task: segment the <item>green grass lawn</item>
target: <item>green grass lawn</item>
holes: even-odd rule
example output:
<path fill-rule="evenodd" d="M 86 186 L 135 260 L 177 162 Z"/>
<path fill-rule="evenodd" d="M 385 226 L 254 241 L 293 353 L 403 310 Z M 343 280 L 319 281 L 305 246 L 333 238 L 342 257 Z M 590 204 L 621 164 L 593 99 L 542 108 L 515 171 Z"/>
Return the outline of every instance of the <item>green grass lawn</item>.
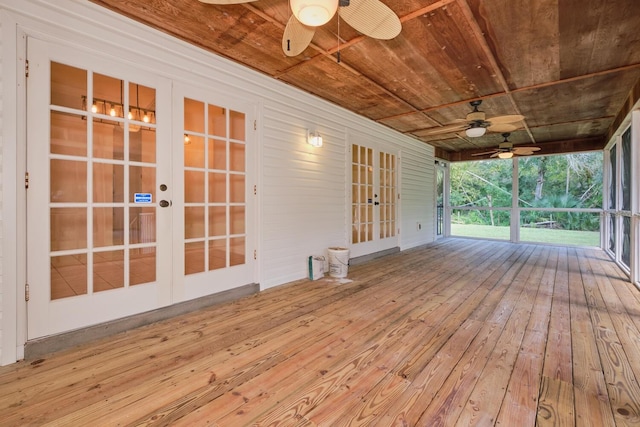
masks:
<path fill-rule="evenodd" d="M 520 227 L 520 240 L 524 242 L 549 243 L 553 244 L 583 246 L 600 246 L 600 232 L 563 230 L 540 228 L 526 228 Z M 510 231 L 509 227 L 503 226 L 477 225 L 469 224 L 451 224 L 451 236 L 468 237 L 508 240 L 510 239 Z"/>

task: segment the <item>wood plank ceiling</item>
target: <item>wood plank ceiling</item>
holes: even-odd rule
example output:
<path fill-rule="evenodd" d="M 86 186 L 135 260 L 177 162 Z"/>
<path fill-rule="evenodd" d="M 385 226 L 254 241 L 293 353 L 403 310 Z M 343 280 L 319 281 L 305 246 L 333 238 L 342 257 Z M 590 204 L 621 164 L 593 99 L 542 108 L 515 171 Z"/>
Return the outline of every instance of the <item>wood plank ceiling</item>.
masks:
<path fill-rule="evenodd" d="M 290 13 L 288 0 L 261 0 L 240 5 L 208 5 L 195 0 L 90 0 L 95 3 L 205 49 L 223 56 L 434 146 L 438 156 L 452 161 L 479 158 L 471 155 L 497 146 L 502 140 L 501 134 L 489 132 L 480 138 L 470 138 L 459 132 L 430 136 L 429 131 L 463 118 L 471 111 L 470 101 L 482 99 L 482 109 L 488 117 L 521 113 L 526 118 L 508 139 L 516 145 L 537 145 L 546 153 L 567 152 L 602 148 L 630 106 L 628 98 L 632 92 L 631 105 L 636 101 L 640 78 L 640 3 L 632 0 L 383 0 L 401 19 L 402 31 L 394 40 L 382 41 L 362 36 L 342 21 L 339 26 L 337 16 L 317 30 L 310 47 L 297 57 L 285 57 L 281 45 L 282 35 Z M 341 61 L 335 60 L 339 48 Z"/>

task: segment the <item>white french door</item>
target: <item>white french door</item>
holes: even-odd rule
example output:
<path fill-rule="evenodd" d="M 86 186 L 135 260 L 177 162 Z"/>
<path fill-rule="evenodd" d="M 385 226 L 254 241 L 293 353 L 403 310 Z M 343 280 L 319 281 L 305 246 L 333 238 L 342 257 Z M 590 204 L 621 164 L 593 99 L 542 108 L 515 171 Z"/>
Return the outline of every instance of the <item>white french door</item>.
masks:
<path fill-rule="evenodd" d="M 352 183 L 351 198 L 351 238 L 350 257 L 355 257 L 377 252 L 398 246 L 399 224 L 397 220 L 398 202 L 397 180 L 398 176 L 398 158 L 397 153 L 383 151 L 371 144 L 361 144 L 353 143 L 351 147 L 351 179 Z"/>
<path fill-rule="evenodd" d="M 254 109 L 252 105 L 198 88 L 176 85 L 174 89 L 174 139 L 182 143 L 174 145 L 174 161 L 182 166 L 174 168 L 175 196 L 178 205 L 174 211 L 174 234 L 175 250 L 183 254 L 175 267 L 175 284 L 182 299 L 190 299 L 223 291 L 255 282 L 255 215 L 253 165 Z"/>
<path fill-rule="evenodd" d="M 255 282 L 254 239 L 253 145 L 254 113 L 251 105 L 214 95 L 199 88 L 181 87 L 168 79 L 95 55 L 34 39 L 28 39 L 29 74 L 27 92 L 27 278 L 29 286 L 27 316 L 29 340 L 68 331 L 135 314 Z"/>
<path fill-rule="evenodd" d="M 160 231 L 171 228 L 171 209 L 158 202 L 170 193 L 170 164 L 168 131 L 167 114 L 160 106 L 170 104 L 170 85 L 166 80 L 72 49 L 29 38 L 28 44 L 29 74 L 27 93 L 27 170 L 29 175 L 27 195 L 27 277 L 29 286 L 28 315 L 28 340 L 74 329 L 157 308 L 171 303 L 171 235 Z"/>

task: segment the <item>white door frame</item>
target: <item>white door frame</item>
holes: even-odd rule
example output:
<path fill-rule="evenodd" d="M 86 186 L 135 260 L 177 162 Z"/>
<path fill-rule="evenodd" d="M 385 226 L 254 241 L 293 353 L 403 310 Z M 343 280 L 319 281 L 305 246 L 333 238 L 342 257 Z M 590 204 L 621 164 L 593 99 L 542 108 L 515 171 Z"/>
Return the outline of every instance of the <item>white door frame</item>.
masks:
<path fill-rule="evenodd" d="M 401 154 L 399 150 L 395 148 L 389 147 L 382 141 L 375 139 L 368 135 L 361 135 L 350 133 L 347 138 L 347 158 L 346 162 L 347 168 L 347 212 L 348 240 L 350 244 L 350 258 L 362 256 L 386 250 L 391 248 L 400 246 L 400 205 L 401 199 L 399 199 L 401 174 L 400 168 L 401 162 Z M 361 243 L 353 243 L 352 234 L 352 184 L 353 180 L 352 165 L 352 148 L 354 144 L 373 149 L 375 170 L 373 172 L 374 192 L 379 192 L 380 187 L 379 176 L 379 153 L 382 152 L 394 155 L 396 160 L 395 171 L 396 194 L 395 205 L 395 236 L 381 240 L 379 237 L 379 224 L 380 216 L 379 211 L 374 204 L 374 223 L 373 240 Z"/>
<path fill-rule="evenodd" d="M 26 273 L 26 191 L 25 187 L 26 155 L 26 35 L 10 16 L 3 15 L 1 21 L 2 50 L 3 82 L 2 100 L 4 107 L 2 113 L 2 249 L 2 318 L 0 322 L 1 338 L 1 352 L 0 365 L 10 364 L 24 357 L 24 344 L 26 340 L 26 306 L 25 295 Z M 7 90 L 7 88 L 16 88 L 16 90 Z M 15 68 L 8 66 L 15 63 Z"/>
<path fill-rule="evenodd" d="M 27 126 L 31 132 L 27 137 L 28 162 L 27 166 L 30 177 L 30 187 L 27 191 L 27 201 L 29 209 L 27 213 L 27 260 L 31 262 L 27 269 L 27 280 L 30 284 L 30 298 L 27 304 L 28 339 L 38 338 L 100 323 L 166 306 L 172 302 L 170 283 L 171 236 L 161 232 L 171 226 L 171 209 L 158 207 L 158 200 L 153 200 L 156 229 L 160 231 L 155 234 L 155 281 L 142 284 L 95 293 L 89 288 L 86 294 L 50 301 L 50 269 L 42 265 L 34 266 L 33 262 L 49 262 L 49 217 L 41 219 L 36 212 L 49 212 L 50 199 L 49 192 L 49 126 Z M 36 123 L 49 123 L 49 102 L 45 102 L 50 92 L 50 63 L 54 61 L 85 69 L 90 79 L 94 72 L 132 80 L 153 87 L 156 93 L 156 111 L 161 118 L 155 125 L 155 145 L 156 155 L 152 164 L 156 198 L 161 197 L 158 188 L 161 182 L 170 182 L 171 159 L 169 153 L 171 82 L 167 79 L 135 68 L 94 53 L 78 54 L 78 49 L 29 37 L 28 45 L 30 64 L 27 119 Z M 89 211 L 87 239 L 88 251 L 87 263 L 91 264 L 93 250 L 91 230 L 91 216 Z M 85 161 L 88 166 L 93 164 L 93 153 L 87 152 Z M 93 199 L 88 199 L 82 208 L 91 210 L 94 203 Z M 128 210 L 129 195 L 125 194 L 123 210 Z M 91 175 L 87 173 L 87 183 L 92 183 Z M 125 161 L 124 169 L 130 164 Z M 86 279 L 91 283 L 91 275 Z M 92 139 L 90 131 L 87 136 Z M 126 169 L 124 178 L 128 177 Z"/>
<path fill-rule="evenodd" d="M 174 120 L 172 132 L 172 141 L 179 141 L 183 140 L 183 101 L 185 97 L 212 103 L 218 102 L 219 106 L 245 113 L 245 133 L 246 201 L 246 269 L 241 280 L 235 277 L 239 268 L 232 267 L 218 273 L 215 282 L 205 279 L 204 275 L 217 272 L 200 273 L 203 277 L 198 281 L 184 275 L 184 207 L 181 203 L 184 199 L 184 148 L 177 144 L 172 144 L 172 156 L 174 161 L 173 176 L 173 197 L 178 203 L 174 205 L 173 245 L 175 254 L 182 254 L 174 261 L 173 282 L 174 303 L 231 289 L 235 287 L 257 282 L 257 263 L 254 255 L 258 250 L 258 231 L 257 190 L 253 191 L 256 182 L 257 134 L 256 104 L 237 99 L 208 88 L 199 87 L 182 83 L 174 83 L 172 106 Z"/>

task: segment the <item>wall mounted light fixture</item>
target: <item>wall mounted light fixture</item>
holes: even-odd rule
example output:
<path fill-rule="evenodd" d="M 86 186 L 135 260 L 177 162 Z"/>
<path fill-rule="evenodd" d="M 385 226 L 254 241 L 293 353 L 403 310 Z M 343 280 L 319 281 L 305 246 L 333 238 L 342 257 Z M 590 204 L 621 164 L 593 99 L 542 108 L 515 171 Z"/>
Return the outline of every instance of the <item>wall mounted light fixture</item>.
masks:
<path fill-rule="evenodd" d="M 307 143 L 315 147 L 321 147 L 323 144 L 323 139 L 319 132 L 315 131 L 311 132 L 312 131 L 307 130 Z"/>

